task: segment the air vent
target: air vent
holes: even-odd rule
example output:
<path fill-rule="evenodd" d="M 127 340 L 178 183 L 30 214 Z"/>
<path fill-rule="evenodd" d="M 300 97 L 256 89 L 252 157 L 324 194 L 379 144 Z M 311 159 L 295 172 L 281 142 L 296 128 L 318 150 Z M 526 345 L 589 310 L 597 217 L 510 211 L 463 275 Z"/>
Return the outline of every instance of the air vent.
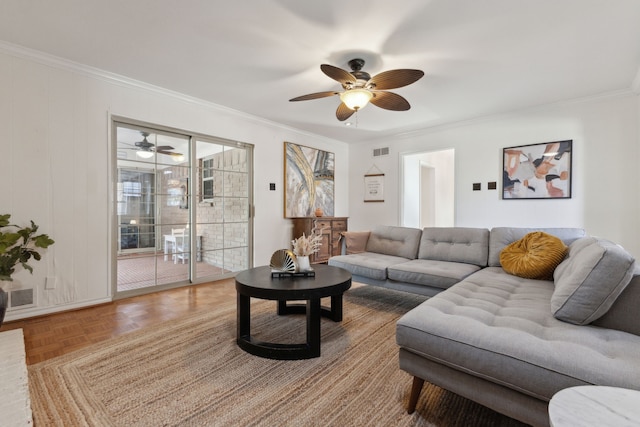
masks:
<path fill-rule="evenodd" d="M 9 291 L 9 297 L 8 310 L 19 309 L 23 308 L 32 307 L 35 305 L 34 296 L 34 289 L 20 289 L 18 290 L 13 290 Z"/>
<path fill-rule="evenodd" d="M 382 148 L 377 148 L 373 150 L 373 155 L 374 157 L 383 156 L 389 155 L 389 147 L 386 147 Z"/>

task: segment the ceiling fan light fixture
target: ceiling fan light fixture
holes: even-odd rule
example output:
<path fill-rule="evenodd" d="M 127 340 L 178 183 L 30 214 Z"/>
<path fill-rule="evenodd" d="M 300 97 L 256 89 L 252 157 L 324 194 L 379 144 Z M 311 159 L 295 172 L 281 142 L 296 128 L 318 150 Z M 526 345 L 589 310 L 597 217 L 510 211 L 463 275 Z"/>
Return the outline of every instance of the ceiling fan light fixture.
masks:
<path fill-rule="evenodd" d="M 361 88 L 354 88 L 340 93 L 340 99 L 349 109 L 357 111 L 361 109 L 366 106 L 373 96 L 373 94 L 368 90 Z"/>
<path fill-rule="evenodd" d="M 152 151 L 142 150 L 138 150 L 137 152 L 136 150 L 136 155 L 141 158 L 146 159 L 152 158 L 154 154 Z"/>
<path fill-rule="evenodd" d="M 185 160 L 185 156 L 181 154 L 176 154 L 171 156 L 174 162 L 178 163 L 179 162 L 183 162 Z"/>

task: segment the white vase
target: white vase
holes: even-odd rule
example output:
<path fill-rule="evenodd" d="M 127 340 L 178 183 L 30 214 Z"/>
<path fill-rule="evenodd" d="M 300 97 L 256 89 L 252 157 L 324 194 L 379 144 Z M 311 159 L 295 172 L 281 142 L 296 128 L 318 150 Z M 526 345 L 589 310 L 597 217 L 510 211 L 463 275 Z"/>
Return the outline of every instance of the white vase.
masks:
<path fill-rule="evenodd" d="M 307 271 L 311 270 L 309 256 L 297 256 L 298 267 L 299 271 Z"/>

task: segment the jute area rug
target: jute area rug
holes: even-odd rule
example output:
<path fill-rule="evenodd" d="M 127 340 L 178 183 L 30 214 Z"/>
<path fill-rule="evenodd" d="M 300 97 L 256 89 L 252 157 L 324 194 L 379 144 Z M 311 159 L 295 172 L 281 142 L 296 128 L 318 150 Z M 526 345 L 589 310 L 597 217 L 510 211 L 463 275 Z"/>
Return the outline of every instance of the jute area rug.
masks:
<path fill-rule="evenodd" d="M 209 311 L 200 311 L 176 321 L 172 321 L 103 342 L 29 367 L 30 392 L 35 426 L 91 426 L 484 426 L 522 426 L 517 422 L 433 385 L 425 384 L 416 412 L 410 416 L 405 411 L 412 378 L 398 368 L 398 350 L 395 340 L 395 323 L 400 316 L 423 301 L 423 297 L 367 286 L 354 286 L 344 296 L 344 319 L 339 324 L 323 318 L 321 358 L 296 361 L 278 361 L 252 356 L 236 346 L 236 306 L 233 300 Z M 252 299 L 252 335 L 259 339 L 276 342 L 303 342 L 305 338 L 305 319 L 303 315 L 276 316 L 276 302 Z"/>

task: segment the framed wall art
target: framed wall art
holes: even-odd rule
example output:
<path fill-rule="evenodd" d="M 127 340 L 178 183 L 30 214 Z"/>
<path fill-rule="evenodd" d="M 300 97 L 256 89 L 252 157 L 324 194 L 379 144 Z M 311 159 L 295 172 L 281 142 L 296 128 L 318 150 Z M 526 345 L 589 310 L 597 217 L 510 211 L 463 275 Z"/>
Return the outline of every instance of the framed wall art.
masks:
<path fill-rule="evenodd" d="M 364 176 L 365 193 L 364 198 L 364 202 L 384 202 L 384 174 L 381 173 L 377 174 L 368 174 Z"/>
<path fill-rule="evenodd" d="M 319 208 L 325 216 L 334 216 L 334 188 L 335 154 L 325 151 L 288 142 L 284 142 L 284 180 L 285 184 L 284 213 L 285 218 L 305 217 L 314 216 L 315 211 Z"/>
<path fill-rule="evenodd" d="M 572 178 L 572 140 L 559 141 L 503 148 L 503 166 L 502 199 L 558 199 L 571 198 Z"/>

